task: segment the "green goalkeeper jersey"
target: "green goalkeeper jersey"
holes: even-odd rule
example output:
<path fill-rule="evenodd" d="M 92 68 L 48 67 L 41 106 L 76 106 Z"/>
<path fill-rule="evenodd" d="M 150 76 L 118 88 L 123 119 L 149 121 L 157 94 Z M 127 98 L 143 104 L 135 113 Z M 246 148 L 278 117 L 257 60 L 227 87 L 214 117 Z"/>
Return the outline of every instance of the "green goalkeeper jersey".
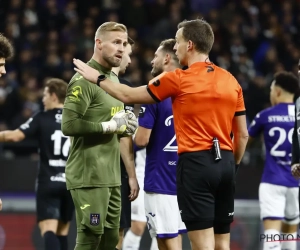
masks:
<path fill-rule="evenodd" d="M 65 135 L 71 136 L 71 146 L 69 155 L 66 166 L 66 180 L 67 188 L 71 189 L 89 187 L 107 187 L 120 186 L 120 158 L 119 139 L 116 134 L 103 134 L 100 122 L 109 121 L 114 114 L 124 108 L 123 103 L 108 94 L 95 84 L 93 84 L 83 78 L 80 74 L 76 73 L 70 81 L 67 91 L 66 99 L 64 105 L 62 120 L 62 130 Z M 104 74 L 110 79 L 115 82 L 119 82 L 118 78 L 111 71 L 106 69 L 92 59 L 87 64 L 98 70 L 99 74 Z"/>

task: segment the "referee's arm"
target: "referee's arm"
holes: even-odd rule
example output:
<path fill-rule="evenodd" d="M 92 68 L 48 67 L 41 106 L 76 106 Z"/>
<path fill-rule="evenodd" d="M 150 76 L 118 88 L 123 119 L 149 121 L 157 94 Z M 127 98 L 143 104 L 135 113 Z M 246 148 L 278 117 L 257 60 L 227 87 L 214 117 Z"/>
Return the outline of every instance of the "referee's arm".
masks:
<path fill-rule="evenodd" d="M 240 164 L 241 161 L 245 151 L 249 135 L 248 134 L 246 119 L 246 115 L 244 114 L 240 115 L 236 114 L 233 119 L 232 130 L 234 136 L 233 141 L 233 150 L 236 164 Z"/>

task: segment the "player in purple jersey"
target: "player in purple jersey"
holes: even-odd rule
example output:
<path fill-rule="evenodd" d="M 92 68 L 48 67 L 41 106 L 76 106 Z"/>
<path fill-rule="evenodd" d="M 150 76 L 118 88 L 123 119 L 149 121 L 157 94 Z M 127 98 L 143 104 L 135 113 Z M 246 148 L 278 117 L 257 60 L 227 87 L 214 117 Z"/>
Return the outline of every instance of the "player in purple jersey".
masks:
<path fill-rule="evenodd" d="M 159 249 L 174 250 L 182 249 L 182 239 L 180 234 L 187 231 L 181 219 L 177 201 L 176 180 L 176 166 L 178 158 L 176 138 L 173 123 L 172 100 L 169 98 L 159 103 L 147 105 L 142 105 L 139 116 L 139 126 L 135 138 L 135 143 L 140 147 L 146 147 L 146 160 L 144 186 L 145 195 L 144 200 L 145 211 L 147 220 L 148 229 L 152 238 L 156 236 Z M 180 67 L 178 60 L 173 49 L 176 42 L 174 39 L 169 39 L 162 42 L 155 53 L 155 56 L 151 63 L 153 68 L 151 72 L 154 77 L 164 72 L 172 71 Z"/>
<path fill-rule="evenodd" d="M 281 249 L 296 250 L 296 241 L 268 242 L 267 239 L 271 239 L 272 235 L 279 234 L 293 234 L 295 239 L 297 234 L 297 226 L 299 222 L 298 185 L 298 181 L 294 179 L 291 173 L 291 148 L 295 117 L 295 106 L 293 102 L 294 95 L 299 91 L 298 79 L 292 73 L 284 72 L 280 72 L 275 74 L 270 90 L 270 99 L 272 106 L 258 113 L 250 125 L 249 130 L 250 137 L 256 137 L 263 133 L 266 153 L 264 170 L 259 188 L 259 196 L 261 215 L 264 226 L 264 234 L 270 236 L 265 238 L 263 250 L 276 249 Z"/>

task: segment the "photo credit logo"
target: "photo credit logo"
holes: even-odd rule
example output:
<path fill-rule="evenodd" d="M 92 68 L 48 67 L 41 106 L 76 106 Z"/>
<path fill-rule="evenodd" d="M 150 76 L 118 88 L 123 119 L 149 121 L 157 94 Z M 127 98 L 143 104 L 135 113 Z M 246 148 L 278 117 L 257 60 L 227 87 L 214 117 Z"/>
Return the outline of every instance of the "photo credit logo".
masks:
<path fill-rule="evenodd" d="M 272 242 L 276 242 L 293 241 L 300 241 L 300 235 L 286 234 L 276 234 L 270 235 L 264 234 L 260 234 L 260 238 L 259 236 L 260 241 Z"/>

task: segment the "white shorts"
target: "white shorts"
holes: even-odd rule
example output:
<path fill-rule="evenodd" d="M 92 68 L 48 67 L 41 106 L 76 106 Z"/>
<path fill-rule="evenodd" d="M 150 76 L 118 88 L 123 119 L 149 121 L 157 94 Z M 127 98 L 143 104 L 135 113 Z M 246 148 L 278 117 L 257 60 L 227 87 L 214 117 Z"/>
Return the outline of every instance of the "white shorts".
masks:
<path fill-rule="evenodd" d="M 299 188 L 295 187 L 291 188 L 267 183 L 261 183 L 259 187 L 259 194 L 260 210 L 261 210 L 260 214 L 262 220 L 267 219 L 279 220 L 283 220 L 286 224 L 294 225 L 299 223 L 299 203 L 298 198 Z"/>
<path fill-rule="evenodd" d="M 137 179 L 139 180 L 139 184 L 140 186 L 144 184 L 145 167 L 146 155 L 146 148 L 136 151 L 136 156 L 135 160 L 136 168 L 135 168 Z"/>
<path fill-rule="evenodd" d="M 144 201 L 144 193 L 145 193 L 143 189 L 143 177 L 142 179 L 138 178 L 138 181 L 140 189 L 138 197 L 131 203 L 131 220 L 134 221 L 146 222 L 147 221 L 146 219 Z"/>
<path fill-rule="evenodd" d="M 146 219 L 144 203 L 144 179 L 145 167 L 146 153 L 146 149 L 141 149 L 143 150 L 138 150 L 136 153 L 136 157 L 135 161 L 136 165 L 136 174 L 140 189 L 138 197 L 131 204 L 131 220 L 134 221 L 146 222 L 147 220 Z"/>
<path fill-rule="evenodd" d="M 171 195 L 151 193 L 145 192 L 145 211 L 147 219 L 147 224 L 149 232 L 151 237 L 166 238 L 170 238 L 177 237 L 179 234 L 186 233 L 186 228 L 184 223 L 182 222 L 177 200 L 177 195 Z"/>

